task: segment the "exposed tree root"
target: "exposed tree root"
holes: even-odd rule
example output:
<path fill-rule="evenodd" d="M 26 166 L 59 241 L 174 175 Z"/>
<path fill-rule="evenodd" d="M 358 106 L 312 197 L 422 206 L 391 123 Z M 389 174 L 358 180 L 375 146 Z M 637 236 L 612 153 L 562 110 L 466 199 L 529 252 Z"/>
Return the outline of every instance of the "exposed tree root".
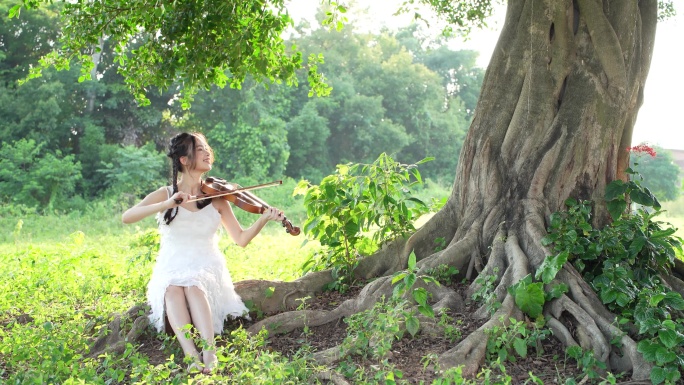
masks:
<path fill-rule="evenodd" d="M 507 323 L 510 317 L 520 318 L 522 315 L 515 305 L 513 297 L 505 293 L 502 305 L 485 324 L 469 335 L 455 347 L 439 356 L 440 369 L 463 365 L 463 374 L 469 376 L 476 374 L 485 357 L 487 342 L 487 337 L 485 331 L 499 325 Z M 501 277 L 498 287 L 505 288 L 523 278 L 527 273 L 527 258 L 519 247 L 517 237 L 510 234 L 506 240 L 504 250 L 490 256 L 490 262 L 498 266 L 502 263 L 496 259 L 505 256 L 508 267 Z M 490 269 L 486 266 L 484 270 Z"/>
<path fill-rule="evenodd" d="M 324 372 L 317 373 L 316 378 L 320 380 L 332 382 L 335 385 L 350 385 L 350 383 L 342 376 L 332 371 L 324 371 Z"/>
<path fill-rule="evenodd" d="M 96 357 L 106 352 L 116 353 L 118 354 L 123 353 L 127 342 L 132 342 L 136 340 L 142 335 L 149 325 L 149 321 L 147 315 L 147 307 L 143 305 L 136 305 L 127 311 L 123 316 L 119 314 L 115 314 L 112 321 L 105 327 L 100 329 L 99 336 L 95 338 L 90 347 L 87 357 Z M 126 330 L 130 323 L 130 330 Z"/>
<path fill-rule="evenodd" d="M 290 282 L 259 280 L 246 280 L 235 283 L 235 289 L 245 303 L 252 304 L 258 310 L 266 314 L 278 312 L 295 308 L 300 304 L 299 299 L 309 297 L 313 298 L 315 294 L 323 291 L 324 286 L 332 281 L 332 275 L 330 270 L 310 273 L 296 280 Z"/>
<path fill-rule="evenodd" d="M 261 320 L 250 327 L 248 331 L 255 334 L 265 327 L 271 334 L 286 333 L 304 326 L 313 327 L 336 321 L 371 308 L 384 297 L 389 298 L 392 294 L 391 276 L 386 276 L 369 283 L 355 298 L 347 300 L 332 310 L 301 310 L 279 313 Z M 416 282 L 415 287 L 424 287 L 429 291 L 436 302 L 433 307 L 437 311 L 444 308 L 459 310 L 463 308 L 463 301 L 457 293 L 449 288 L 425 284 L 420 280 Z"/>

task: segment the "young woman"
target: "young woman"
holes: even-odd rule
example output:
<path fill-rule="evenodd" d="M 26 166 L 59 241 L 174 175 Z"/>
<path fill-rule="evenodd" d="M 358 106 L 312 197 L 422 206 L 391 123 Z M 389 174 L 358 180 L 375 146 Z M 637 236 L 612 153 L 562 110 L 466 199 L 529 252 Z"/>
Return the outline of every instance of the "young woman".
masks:
<path fill-rule="evenodd" d="M 235 317 L 246 313 L 247 309 L 234 289 L 224 256 L 218 248 L 217 231 L 221 223 L 235 242 L 242 247 L 246 246 L 270 220 L 281 221 L 285 218 L 282 211 L 272 207 L 265 211 L 253 225 L 246 229 L 242 228 L 236 219 L 227 200 L 218 198 L 187 202 L 192 197 L 202 194 L 202 175 L 211 170 L 214 157 L 205 137 L 198 133 L 181 133 L 171 139 L 168 154 L 171 159 L 173 169 L 172 186 L 163 187 L 149 194 L 138 204 L 124 212 L 122 219 L 124 223 L 133 223 L 156 214 L 161 236 L 160 249 L 147 290 L 147 299 L 151 309 L 150 320 L 159 332 L 163 331 L 166 320 L 174 332 L 185 354 L 192 361 L 187 370 L 210 373 L 217 361 L 214 345 L 214 335 L 222 332 L 224 319 L 229 315 Z M 198 332 L 206 349 L 200 354 L 192 339 L 187 338 L 184 325 L 192 324 Z"/>

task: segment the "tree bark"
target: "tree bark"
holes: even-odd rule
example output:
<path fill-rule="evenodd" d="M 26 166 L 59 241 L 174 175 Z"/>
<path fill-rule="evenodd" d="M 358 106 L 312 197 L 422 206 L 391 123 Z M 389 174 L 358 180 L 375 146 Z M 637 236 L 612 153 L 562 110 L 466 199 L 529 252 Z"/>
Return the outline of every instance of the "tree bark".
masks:
<path fill-rule="evenodd" d="M 467 266 L 476 259 L 487 260 L 482 273 L 497 274 L 498 293 L 503 305 L 480 330 L 440 357 L 445 366 L 462 365 L 473 375 L 484 357 L 485 338 L 481 338 L 482 330 L 517 312 L 505 289 L 529 272 L 534 272 L 550 251 L 539 242 L 546 233 L 546 220 L 552 212 L 561 211 L 568 197 L 594 201 L 596 211 L 594 226 L 604 226 L 609 220 L 603 198 L 606 185 L 616 179 L 625 179 L 634 122 L 643 98 L 643 92 L 651 58 L 657 18 L 657 1 L 636 2 L 585 0 L 547 1 L 528 0 L 509 2 L 504 26 L 486 75 L 473 121 L 461 153 L 452 195 L 444 209 L 457 225 L 449 247 L 475 243 L 473 250 L 469 247 L 447 256 L 435 254 L 421 255 L 423 268 L 446 263 Z M 557 278 L 569 284 L 570 293 L 546 305 L 545 314 L 550 317 L 555 334 L 567 345 L 579 345 L 594 352 L 609 368 L 631 371 L 634 380 L 648 379 L 650 367 L 637 352 L 634 341 L 625 336 L 622 349 L 616 349 L 608 342 L 620 333 L 612 325 L 614 318 L 572 267 L 566 267 Z M 433 241 L 429 233 L 422 238 L 425 245 Z"/>

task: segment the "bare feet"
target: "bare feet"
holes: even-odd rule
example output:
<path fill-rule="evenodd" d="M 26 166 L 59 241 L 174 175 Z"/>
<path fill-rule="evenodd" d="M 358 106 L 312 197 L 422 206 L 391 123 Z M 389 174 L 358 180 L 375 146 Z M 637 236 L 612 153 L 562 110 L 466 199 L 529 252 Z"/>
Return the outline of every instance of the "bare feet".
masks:
<path fill-rule="evenodd" d="M 195 350 L 194 354 L 190 354 L 191 362 L 188 366 L 187 371 L 190 374 L 196 374 L 200 373 L 204 374 L 208 374 L 210 371 L 206 368 L 202 358 L 202 354 L 198 354 Z"/>
<path fill-rule="evenodd" d="M 187 369 L 187 372 L 191 374 L 200 373 L 204 373 L 206 369 L 203 364 L 199 361 L 195 361 L 190 364 Z"/>
<path fill-rule="evenodd" d="M 213 351 L 203 351 L 202 353 L 202 357 L 204 365 L 204 369 L 203 373 L 208 374 L 209 374 L 213 371 L 216 366 L 218 362 L 217 355 L 216 357 L 216 352 L 212 350 Z"/>

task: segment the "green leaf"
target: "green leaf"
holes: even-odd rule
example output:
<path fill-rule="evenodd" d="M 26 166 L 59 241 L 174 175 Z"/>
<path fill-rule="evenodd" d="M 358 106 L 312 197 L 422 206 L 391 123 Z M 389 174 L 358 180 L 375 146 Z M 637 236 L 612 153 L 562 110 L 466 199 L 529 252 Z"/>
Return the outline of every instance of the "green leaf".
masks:
<path fill-rule="evenodd" d="M 526 340 L 522 339 L 523 338 L 516 337 L 513 343 L 513 346 L 517 354 L 522 358 L 526 358 L 527 354 L 527 344 Z"/>
<path fill-rule="evenodd" d="M 405 278 L 404 279 L 405 287 L 407 290 L 413 287 L 414 284 L 417 278 L 415 274 L 407 274 Z"/>
<path fill-rule="evenodd" d="M 275 287 L 269 287 L 265 289 L 265 293 L 264 294 L 266 298 L 269 298 L 273 296 L 275 291 Z"/>
<path fill-rule="evenodd" d="M 393 285 L 397 282 L 403 279 L 408 273 L 406 272 L 397 272 L 393 277 L 391 281 L 392 286 Z"/>
<path fill-rule="evenodd" d="M 433 308 L 429 305 L 419 305 L 418 308 L 419 312 L 425 316 L 430 318 L 434 318 L 434 312 Z"/>
<path fill-rule="evenodd" d="M 412 292 L 413 297 L 418 304 L 423 305 L 427 304 L 428 298 L 428 293 L 426 289 L 422 288 L 416 288 L 418 289 L 414 289 L 413 294 Z"/>
<path fill-rule="evenodd" d="M 547 235 L 548 236 L 544 236 L 541 240 L 541 244 L 544 246 L 548 246 L 554 243 L 555 239 Z"/>
<path fill-rule="evenodd" d="M 658 333 L 658 337 L 664 346 L 670 349 L 674 348 L 676 346 L 681 342 L 681 338 L 675 330 L 667 329 L 661 329 Z M 664 362 L 670 362 L 669 360 Z"/>
<path fill-rule="evenodd" d="M 653 385 L 656 385 L 661 383 L 665 381 L 666 376 L 666 372 L 664 368 L 660 367 L 653 367 L 650 374 L 650 378 Z"/>
<path fill-rule="evenodd" d="M 642 250 L 644 246 L 647 242 L 647 240 L 644 236 L 641 236 L 634 238 L 630 244 L 629 250 L 630 254 L 630 256 L 634 257 Z"/>
<path fill-rule="evenodd" d="M 569 198 L 564 201 L 566 202 L 564 202 L 567 207 L 570 207 L 577 206 L 578 202 L 573 198 Z"/>
<path fill-rule="evenodd" d="M 527 285 L 521 285 L 516 288 L 514 295 L 516 304 L 521 310 L 532 318 L 537 318 L 542 312 L 545 301 L 545 294 L 543 290 L 543 284 L 540 282 Z"/>
<path fill-rule="evenodd" d="M 8 14 L 10 19 L 11 19 L 20 15 L 22 4 L 17 4 L 10 9 Z"/>
<path fill-rule="evenodd" d="M 564 293 L 568 292 L 569 289 L 567 285 L 563 283 L 564 284 L 558 284 L 553 286 L 549 292 L 547 294 L 546 300 L 549 301 L 556 298 L 560 298 Z"/>
<path fill-rule="evenodd" d="M 653 195 L 648 192 L 637 189 L 630 192 L 630 198 L 636 203 L 649 207 L 653 207 L 655 203 L 655 199 Z"/>
<path fill-rule="evenodd" d="M 547 284 L 552 281 L 563 266 L 568 260 L 569 254 L 567 250 L 566 250 L 555 256 L 547 256 L 536 272 L 535 276 L 538 280 L 541 276 L 542 281 Z"/>
<path fill-rule="evenodd" d="M 608 202 L 607 207 L 612 219 L 615 220 L 619 219 L 624 212 L 627 206 L 627 202 L 622 199 L 616 199 Z"/>
<path fill-rule="evenodd" d="M 638 343 L 637 348 L 638 351 L 643 354 L 645 360 L 652 362 L 656 362 L 656 354 L 659 347 L 659 344 L 652 343 L 650 340 L 643 340 Z"/>
<path fill-rule="evenodd" d="M 408 263 L 408 269 L 412 271 L 413 270 L 415 269 L 416 263 L 416 256 L 414 251 L 412 251 L 409 256 Z"/>
<path fill-rule="evenodd" d="M 415 337 L 415 336 L 419 330 L 419 322 L 418 318 L 412 315 L 408 315 L 405 319 L 407 331 L 411 334 L 411 336 Z"/>
<path fill-rule="evenodd" d="M 659 365 L 664 365 L 672 362 L 676 360 L 677 356 L 674 352 L 661 347 L 656 353 L 656 363 Z"/>
<path fill-rule="evenodd" d="M 627 189 L 628 186 L 621 180 L 616 180 L 611 182 L 606 186 L 606 190 L 605 199 L 607 201 L 611 201 L 616 198 L 623 195 Z"/>
<path fill-rule="evenodd" d="M 684 310 L 684 300 L 680 294 L 676 292 L 668 292 L 665 296 L 663 303 L 668 306 L 671 307 L 676 310 Z"/>
<path fill-rule="evenodd" d="M 612 289 L 607 289 L 609 290 L 602 290 L 600 294 L 601 299 L 604 304 L 609 304 L 615 302 L 618 296 L 618 292 L 616 290 Z"/>
<path fill-rule="evenodd" d="M 651 307 L 655 307 L 667 296 L 663 293 L 660 293 L 650 296 L 649 300 L 649 304 Z"/>

